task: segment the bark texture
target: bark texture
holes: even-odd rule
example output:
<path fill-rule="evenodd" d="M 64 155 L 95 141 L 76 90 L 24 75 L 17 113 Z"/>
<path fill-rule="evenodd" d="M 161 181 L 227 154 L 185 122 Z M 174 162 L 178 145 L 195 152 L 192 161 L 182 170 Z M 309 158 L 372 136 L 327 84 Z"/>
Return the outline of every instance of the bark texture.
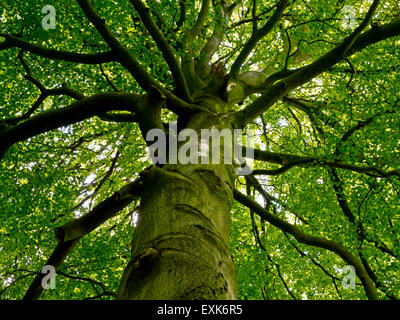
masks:
<path fill-rule="evenodd" d="M 224 165 L 167 165 L 162 168 L 153 167 L 145 173 L 143 177 L 145 188 L 142 198 L 138 223 L 133 242 L 132 258 L 123 275 L 118 294 L 118 299 L 237 299 L 236 274 L 229 247 L 230 215 L 232 199 L 234 172 L 232 166 Z"/>
<path fill-rule="evenodd" d="M 235 269 L 230 252 L 230 215 L 233 198 L 235 173 L 232 165 L 218 164 L 168 164 L 161 167 L 154 166 L 142 173 L 143 188 L 138 222 L 132 245 L 132 256 L 121 280 L 118 299 L 237 299 L 237 285 Z M 223 115 L 230 109 L 227 103 L 215 96 L 203 93 L 197 100 L 207 112 L 195 114 L 189 119 L 178 121 L 178 127 L 193 128 L 198 134 L 202 128 L 232 128 L 230 124 Z"/>

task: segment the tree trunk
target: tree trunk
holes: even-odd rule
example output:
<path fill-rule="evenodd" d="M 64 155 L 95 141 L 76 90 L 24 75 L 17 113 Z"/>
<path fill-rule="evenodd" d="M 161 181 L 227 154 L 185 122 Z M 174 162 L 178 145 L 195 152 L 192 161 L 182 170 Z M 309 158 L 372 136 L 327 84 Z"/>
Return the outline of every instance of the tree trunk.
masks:
<path fill-rule="evenodd" d="M 234 171 L 231 165 L 198 164 L 176 165 L 169 164 L 161 168 L 153 167 L 142 176 L 145 185 L 145 189 L 141 202 L 138 222 L 133 241 L 132 257 L 122 277 L 118 295 L 118 299 L 147 299 L 151 300 L 166 299 L 237 299 L 236 274 L 229 247 L 230 213 L 233 196 Z"/>

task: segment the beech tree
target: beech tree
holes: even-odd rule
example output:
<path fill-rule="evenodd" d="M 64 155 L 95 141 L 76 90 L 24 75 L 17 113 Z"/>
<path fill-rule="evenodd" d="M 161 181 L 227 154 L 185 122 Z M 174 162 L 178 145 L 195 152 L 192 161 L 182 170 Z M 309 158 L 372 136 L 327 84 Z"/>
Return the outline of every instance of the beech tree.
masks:
<path fill-rule="evenodd" d="M 0 237 L 1 299 L 256 299 L 398 299 L 400 288 L 400 213 L 399 93 L 400 8 L 397 1 L 235 0 L 110 0 L 8 1 L 0 3 L 0 80 L 0 191 L 1 214 Z M 145 138 L 155 128 L 171 137 L 167 123 L 176 120 L 178 130 L 191 129 L 200 134 L 202 129 L 239 130 L 252 139 L 253 159 L 246 158 L 251 174 L 240 174 L 241 163 L 172 163 L 150 163 L 146 150 L 153 142 Z M 56 270 L 54 287 L 43 286 L 48 277 L 46 266 Z"/>

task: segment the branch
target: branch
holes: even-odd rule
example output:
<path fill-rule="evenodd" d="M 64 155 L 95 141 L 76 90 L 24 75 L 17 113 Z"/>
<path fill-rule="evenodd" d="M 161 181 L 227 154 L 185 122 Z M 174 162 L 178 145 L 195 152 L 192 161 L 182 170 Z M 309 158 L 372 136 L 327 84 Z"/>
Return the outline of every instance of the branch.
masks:
<path fill-rule="evenodd" d="M 168 26 L 165 20 L 161 14 L 160 13 L 163 9 L 157 1 L 153 0 L 147 0 L 151 13 L 156 19 L 156 21 L 155 21 L 157 25 L 160 30 L 165 29 L 167 33 L 167 36 L 169 36 L 174 40 L 176 40 L 176 36 L 175 32 L 172 28 Z"/>
<path fill-rule="evenodd" d="M 364 19 L 361 23 L 352 33 L 345 41 L 345 46 L 346 46 L 343 52 L 343 58 L 345 58 L 348 52 L 352 47 L 354 43 L 361 33 L 367 26 L 370 22 L 374 13 L 376 10 L 379 4 L 380 0 L 374 0 L 366 15 Z"/>
<path fill-rule="evenodd" d="M 62 95 L 69 96 L 77 100 L 81 100 L 85 97 L 78 92 L 70 88 L 64 87 L 59 88 L 48 89 L 44 88 L 40 95 L 33 105 L 31 106 L 27 112 L 20 116 L 13 118 L 4 119 L 0 121 L 1 122 L 7 125 L 15 125 L 24 120 L 30 117 L 40 106 L 48 97 L 53 96 L 58 96 Z"/>
<path fill-rule="evenodd" d="M 115 92 L 119 92 L 120 91 L 113 83 L 107 75 L 104 70 L 101 63 L 100 65 L 99 65 L 99 66 L 101 73 L 105 79 L 106 81 L 112 88 Z"/>
<path fill-rule="evenodd" d="M 184 75 L 185 76 L 189 91 L 191 93 L 195 92 L 198 88 L 202 88 L 206 86 L 206 85 L 202 78 L 196 72 L 195 60 L 197 60 L 196 56 L 192 47 L 188 46 L 191 41 L 196 38 L 196 37 L 203 27 L 209 10 L 210 0 L 204 0 L 196 23 L 195 24 L 192 29 L 187 32 L 181 41 L 177 44 L 180 50 L 186 52 L 181 55 L 181 68 Z M 182 23 L 184 22 L 186 11 L 186 1 L 180 1 L 181 10 L 181 14 L 180 18 Z M 176 31 L 178 31 L 182 25 L 178 21 Z"/>
<path fill-rule="evenodd" d="M 56 273 L 67 278 L 73 279 L 76 280 L 85 281 L 91 283 L 94 288 L 95 288 L 95 285 L 100 286 L 103 291 L 104 292 L 100 294 L 97 292 L 95 292 L 99 295 L 95 297 L 100 297 L 105 295 L 109 295 L 115 297 L 117 296 L 117 294 L 113 292 L 107 290 L 107 287 L 102 283 L 96 280 L 86 277 L 76 276 L 70 275 L 60 271 L 59 271 Z M 94 297 L 89 298 L 91 299 L 95 298 Z"/>
<path fill-rule="evenodd" d="M 149 12 L 149 8 L 146 7 L 141 0 L 129 0 L 134 7 L 138 13 L 143 23 L 153 39 L 156 43 L 169 67 L 176 85 L 177 87 L 178 96 L 182 97 L 184 100 L 189 101 L 191 100 L 187 84 L 181 69 L 173 51 L 167 40 L 157 26 L 151 17 Z"/>
<path fill-rule="evenodd" d="M 139 179 L 126 185 L 116 192 L 110 197 L 101 202 L 92 210 L 85 215 L 63 226 L 55 229 L 58 243 L 50 257 L 44 265 L 51 265 L 57 270 L 82 236 L 87 234 L 115 215 L 135 199 L 140 196 L 141 188 L 141 183 Z M 45 274 L 38 273 L 23 298 L 25 300 L 37 300 L 43 291 L 41 283 Z M 67 238 L 72 238 L 74 239 L 67 240 Z"/>
<path fill-rule="evenodd" d="M 397 259 L 400 259 L 395 253 L 386 246 L 382 240 L 382 246 L 378 241 L 373 239 L 369 239 L 366 235 L 361 220 L 357 222 L 355 216 L 351 210 L 346 199 L 344 190 L 344 186 L 343 182 L 339 177 L 336 170 L 332 167 L 328 172 L 331 180 L 336 197 L 340 207 L 347 218 L 353 225 L 357 226 L 357 231 L 359 239 L 361 239 L 374 244 L 376 248 L 377 248 L 383 253 L 388 254 Z"/>
<path fill-rule="evenodd" d="M 281 207 L 295 216 L 303 223 L 306 225 L 310 224 L 306 220 L 295 212 L 292 211 L 286 204 L 270 194 L 263 188 L 261 184 L 254 176 L 248 175 L 244 177 L 246 181 L 246 186 L 250 187 L 250 186 L 255 188 L 264 199 L 266 201 L 266 205 L 265 209 L 269 210 L 270 205 L 277 204 Z"/>
<path fill-rule="evenodd" d="M 252 3 L 252 24 L 253 34 L 257 32 L 258 28 L 258 24 L 256 12 L 257 10 L 257 5 L 256 0 L 253 0 Z"/>
<path fill-rule="evenodd" d="M 334 65 L 355 53 L 360 51 L 368 46 L 398 35 L 400 35 L 400 18 L 383 26 L 374 27 L 358 36 L 354 41 L 350 49 L 348 48 L 349 40 L 352 36 L 347 37 L 342 43 L 335 47 L 312 63 L 306 66 L 293 71 L 290 75 L 277 82 L 271 86 L 257 99 L 243 110 L 238 112 L 235 116 L 242 125 L 246 124 L 267 110 L 278 100 L 294 89 L 308 82 L 320 74 L 328 70 Z"/>
<path fill-rule="evenodd" d="M 335 154 L 339 154 L 340 152 L 339 150 L 341 145 L 343 145 L 354 133 L 370 124 L 376 119 L 381 116 L 387 114 L 395 114 L 399 111 L 395 110 L 399 107 L 398 101 L 400 100 L 396 100 L 396 105 L 389 109 L 385 111 L 377 113 L 373 115 L 365 120 L 361 120 L 347 131 L 343 134 L 336 148 L 335 153 Z"/>
<path fill-rule="evenodd" d="M 289 294 L 294 300 L 299 300 L 291 291 L 288 286 L 281 273 L 279 265 L 276 263 L 275 262 L 275 266 L 277 270 L 278 274 L 278 276 L 283 284 L 286 290 Z"/>
<path fill-rule="evenodd" d="M 280 229 L 284 232 L 291 234 L 298 242 L 308 245 L 321 248 L 326 249 L 337 254 L 348 264 L 354 266 L 356 272 L 364 287 L 367 297 L 374 300 L 378 299 L 377 293 L 373 283 L 365 269 L 355 256 L 342 245 L 333 241 L 318 237 L 306 234 L 297 227 L 289 223 L 270 213 L 259 205 L 258 203 L 247 197 L 238 191 L 234 189 L 234 199 L 252 210 L 256 213 L 263 219 L 267 221 L 274 226 Z"/>
<path fill-rule="evenodd" d="M 236 59 L 232 65 L 231 69 L 230 74 L 232 78 L 237 78 L 241 67 L 250 53 L 256 46 L 259 41 L 260 40 L 267 35 L 281 18 L 285 9 L 288 6 L 289 0 L 280 0 L 280 1 L 274 13 L 261 29 L 253 29 L 253 32 L 249 40 L 245 43 L 243 48 Z"/>
<path fill-rule="evenodd" d="M 304 157 L 290 154 L 280 153 L 276 153 L 268 151 L 264 151 L 257 149 L 252 149 L 254 153 L 254 160 L 264 161 L 283 165 L 277 169 L 261 169 L 252 171 L 252 175 L 277 175 L 285 172 L 296 166 L 312 165 L 315 166 L 327 166 L 332 168 L 336 168 L 348 170 L 369 175 L 369 176 L 387 178 L 394 176 L 400 177 L 400 170 L 394 170 L 386 171 L 375 166 L 359 166 L 351 164 L 347 164 L 342 162 L 328 160 L 312 157 Z"/>
<path fill-rule="evenodd" d="M 140 180 L 134 181 L 126 185 L 107 199 L 98 204 L 95 208 L 83 216 L 72 221 L 61 227 L 57 227 L 55 231 L 57 240 L 59 242 L 64 242 L 80 238 L 89 233 L 108 220 L 134 200 L 141 194 L 142 185 Z"/>
<path fill-rule="evenodd" d="M 186 0 L 179 0 L 180 10 L 180 14 L 179 19 L 176 24 L 175 32 L 179 31 L 186 19 Z"/>
<path fill-rule="evenodd" d="M 304 112 L 309 116 L 319 112 L 320 107 L 314 106 L 314 105 L 301 100 L 294 97 L 286 96 L 285 95 L 282 99 L 282 101 L 289 103 L 289 104 L 298 109 Z"/>
<path fill-rule="evenodd" d="M 201 31 L 205 23 L 207 15 L 209 11 L 211 0 L 203 0 L 201 8 L 196 22 L 192 29 L 187 32 L 184 38 L 183 42 L 186 44 L 196 38 Z"/>
<path fill-rule="evenodd" d="M 111 110 L 116 110 L 135 111 L 135 107 L 142 97 L 136 94 L 124 93 L 101 93 L 81 100 L 71 104 L 70 106 L 56 110 L 47 111 L 29 119 L 22 123 L 0 132 L 0 160 L 11 145 L 15 143 L 48 131 L 64 126 L 79 122 L 96 115 L 99 115 Z"/>
<path fill-rule="evenodd" d="M 195 67 L 196 72 L 202 79 L 206 78 L 210 70 L 209 63 L 212 57 L 217 50 L 219 46 L 227 26 L 227 21 L 229 20 L 232 13 L 237 3 L 235 3 L 229 6 L 222 0 L 221 11 L 219 19 L 216 24 L 213 32 L 211 36 L 207 41 L 200 53 L 198 62 Z"/>
<path fill-rule="evenodd" d="M 300 255 L 301 257 L 305 257 L 311 261 L 314 265 L 321 269 L 324 274 L 331 278 L 335 289 L 340 298 L 342 298 L 342 297 L 339 290 L 337 284 L 336 286 L 336 281 L 338 281 L 342 280 L 328 272 L 320 263 L 313 258 L 311 258 L 303 251 L 297 247 L 293 241 L 292 242 L 286 233 L 285 232 L 285 237 L 287 238 L 289 242 L 295 249 Z M 358 285 L 358 284 L 359 283 L 355 284 Z"/>
<path fill-rule="evenodd" d="M 135 114 L 121 113 L 106 113 L 98 116 L 101 120 L 109 122 L 114 122 L 118 123 L 125 122 L 138 122 L 138 118 Z"/>
<path fill-rule="evenodd" d="M 120 153 L 118 149 L 114 157 L 112 158 L 110 167 L 109 168 L 106 173 L 99 182 L 90 196 L 89 210 L 91 210 L 94 199 L 96 195 L 102 187 L 104 184 L 110 177 L 117 166 L 118 158 L 120 157 Z"/>
<path fill-rule="evenodd" d="M 145 91 L 149 90 L 151 85 L 156 85 L 156 81 L 147 72 L 140 64 L 136 59 L 116 38 L 112 33 L 107 25 L 104 20 L 97 14 L 89 0 L 78 0 L 78 3 L 84 13 L 100 34 L 109 47 L 111 48 L 113 53 L 117 55 L 118 61 L 129 71 L 139 84 Z"/>
<path fill-rule="evenodd" d="M 336 170 L 334 168 L 330 168 L 328 171 L 335 193 L 338 202 L 340 207 L 341 207 L 342 211 L 350 222 L 354 225 L 356 225 L 356 222 L 355 217 L 352 212 L 345 198 L 343 191 L 343 184 L 341 180 L 340 180 Z"/>
<path fill-rule="evenodd" d="M 150 92 L 154 86 L 159 89 L 166 96 L 167 100 L 168 109 L 178 114 L 188 113 L 194 110 L 197 110 L 197 106 L 190 104 L 179 98 L 156 81 L 144 68 L 128 50 L 114 36 L 105 22 L 105 20 L 100 17 L 94 9 L 89 0 L 78 0 L 79 5 L 85 14 L 112 50 L 113 54 L 117 55 L 117 61 L 127 69 L 138 83 L 143 90 Z"/>
<path fill-rule="evenodd" d="M 41 94 L 35 102 L 29 109 L 27 112 L 20 116 L 13 118 L 6 119 L 0 120 L 3 124 L 8 125 L 15 125 L 21 121 L 26 119 L 37 110 L 44 101 L 50 96 L 64 95 L 69 96 L 77 100 L 81 100 L 85 97 L 83 94 L 65 86 L 64 85 L 60 88 L 47 89 L 41 82 L 34 77 L 29 67 L 25 61 L 23 57 L 23 51 L 19 51 L 18 58 L 28 74 L 24 77 L 31 82 L 40 90 Z"/>
<path fill-rule="evenodd" d="M 26 41 L 18 37 L 8 34 L 0 34 L 0 37 L 4 37 L 6 39 L 0 45 L 0 51 L 9 49 L 10 48 L 19 48 L 23 50 L 42 57 L 47 58 L 54 60 L 61 60 L 71 62 L 86 64 L 95 64 L 106 63 L 110 62 L 115 61 L 115 57 L 111 51 L 93 54 L 83 54 L 72 52 L 62 51 L 50 49 L 33 44 Z"/>
<path fill-rule="evenodd" d="M 254 29 L 254 22 L 257 22 L 255 23 L 256 25 L 258 24 L 258 20 L 262 19 L 263 17 L 275 8 L 276 8 L 278 4 L 275 4 L 275 5 L 269 8 L 255 16 L 252 13 L 252 18 L 248 19 L 244 19 L 233 23 L 229 27 L 229 29 L 234 29 L 240 25 L 252 22 L 253 26 L 253 31 Z M 255 0 L 253 0 L 253 3 L 255 3 Z"/>
<path fill-rule="evenodd" d="M 57 270 L 62 263 L 75 246 L 78 240 L 79 239 L 74 240 L 65 242 L 58 243 L 58 244 L 49 258 L 44 265 L 51 265 Z M 22 300 L 34 300 L 38 299 L 41 294 L 44 290 L 41 283 L 43 278 L 47 275 L 39 272 L 35 277 L 24 296 Z"/>
<path fill-rule="evenodd" d="M 366 234 L 360 217 L 358 221 L 356 221 L 355 216 L 351 210 L 345 196 L 344 191 L 343 183 L 340 179 L 335 169 L 330 169 L 329 172 L 330 179 L 331 179 L 335 194 L 340 207 L 347 218 L 349 222 L 357 227 L 357 234 L 362 243 L 363 240 L 374 244 L 376 248 L 380 250 L 382 253 L 386 253 L 397 259 L 398 258 L 393 251 L 388 248 L 385 244 L 381 245 L 378 241 L 373 239 L 369 239 Z M 368 262 L 364 256 L 362 252 L 358 246 L 357 250 L 359 254 L 361 260 L 372 281 L 374 282 L 377 288 L 382 290 L 390 299 L 395 299 L 397 298 L 387 293 L 386 287 L 378 280 L 374 272 L 371 268 Z"/>
<path fill-rule="evenodd" d="M 47 89 L 41 82 L 34 77 L 32 73 L 30 68 L 26 62 L 23 56 L 23 50 L 21 50 L 18 55 L 18 58 L 20 61 L 27 74 L 26 74 L 25 78 L 29 81 L 33 83 L 41 92 L 44 97 L 45 98 L 49 96 L 58 95 L 64 95 L 69 96 L 77 100 L 81 100 L 86 97 L 85 96 L 79 92 L 70 88 L 69 88 L 64 85 L 60 88 Z"/>

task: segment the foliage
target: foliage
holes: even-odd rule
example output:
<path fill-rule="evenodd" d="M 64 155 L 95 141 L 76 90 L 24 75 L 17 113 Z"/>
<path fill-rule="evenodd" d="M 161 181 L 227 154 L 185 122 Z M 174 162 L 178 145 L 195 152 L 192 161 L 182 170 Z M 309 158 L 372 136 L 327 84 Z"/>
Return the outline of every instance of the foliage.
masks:
<path fill-rule="evenodd" d="M 400 38 L 395 36 L 370 45 L 337 63 L 290 93 L 289 99 L 280 99 L 251 122 L 256 134 L 256 147 L 267 151 L 325 160 L 332 165 L 309 164 L 292 167 L 281 173 L 263 175 L 259 182 L 273 199 L 268 202 L 253 187 L 246 187 L 245 177 L 237 177 L 237 188 L 281 218 L 301 228 L 305 233 L 338 242 L 358 258 L 363 257 L 369 267 L 380 299 L 398 298 L 400 290 L 400 229 L 399 174 L 381 174 L 400 169 L 399 66 Z M 146 148 L 137 123 L 107 121 L 97 116 L 31 137 L 12 145 L 0 163 L 0 291 L 2 299 L 20 299 L 55 247 L 54 229 L 82 215 L 136 177 L 149 164 L 146 158 Z M 342 269 L 347 263 L 335 253 L 306 245 L 256 215 L 252 217 L 249 209 L 235 202 L 232 209 L 231 248 L 238 275 L 240 299 L 365 299 L 366 295 L 359 279 L 355 290 L 341 288 Z M 354 30 L 343 28 L 341 8 L 346 5 L 354 6 L 357 25 L 362 22 L 372 1 L 297 0 L 289 2 L 281 19 L 268 34 L 259 41 L 240 71 L 263 71 L 267 76 L 282 69 L 293 70 L 308 65 L 337 45 Z M 68 87 L 87 97 L 100 92 L 120 91 L 142 94 L 146 91 L 119 62 L 113 61 L 101 64 L 87 64 L 51 59 L 25 51 L 21 57 L 19 46 L 0 51 L 0 120 L 21 116 L 29 110 L 41 93 L 37 86 L 26 78 L 27 72 L 47 89 Z M 41 299 L 113 299 L 130 254 L 130 242 L 134 231 L 137 202 L 133 201 L 117 215 L 83 238 L 60 267 L 56 290 L 45 290 Z M 7 1 L 0 4 L 0 34 L 17 34 L 31 43 L 56 50 L 92 54 L 109 51 L 109 47 L 74 0 Z M 174 90 L 174 79 L 159 49 L 128 0 L 118 1 L 95 0 L 94 7 L 118 39 L 152 76 L 169 89 Z M 243 0 L 235 7 L 222 42 L 211 62 L 223 62 L 228 71 L 252 33 L 255 15 L 259 28 L 273 15 L 279 1 L 263 1 Z M 178 44 L 197 21 L 201 1 L 160 0 L 146 2 L 161 30 L 172 44 Z M 220 19 L 220 1 L 213 1 L 201 32 L 186 46 L 173 46 L 176 57 L 200 56 L 200 50 Z M 381 1 L 371 21 L 380 27 L 399 18 L 400 10 L 396 0 Z M 67 95 L 50 96 L 34 111 L 34 115 L 51 110 L 58 110 L 71 104 L 76 99 Z M 56 29 L 43 30 L 41 8 L 49 3 L 56 8 Z M 286 163 L 275 164 L 256 160 L 253 167 L 258 170 L 275 170 Z M 243 110 L 263 93 L 258 91 L 234 107 L 235 111 Z M 350 170 L 331 163 L 341 163 L 362 168 L 377 168 L 370 171 Z M 182 2 L 186 3 L 186 18 L 182 26 L 178 26 Z M 163 122 L 176 118 L 169 110 L 163 110 Z M 343 209 L 344 200 L 356 222 L 350 221 Z M 10 125 L 0 121 L 0 131 Z M 127 114 L 120 110 L 114 114 Z"/>

